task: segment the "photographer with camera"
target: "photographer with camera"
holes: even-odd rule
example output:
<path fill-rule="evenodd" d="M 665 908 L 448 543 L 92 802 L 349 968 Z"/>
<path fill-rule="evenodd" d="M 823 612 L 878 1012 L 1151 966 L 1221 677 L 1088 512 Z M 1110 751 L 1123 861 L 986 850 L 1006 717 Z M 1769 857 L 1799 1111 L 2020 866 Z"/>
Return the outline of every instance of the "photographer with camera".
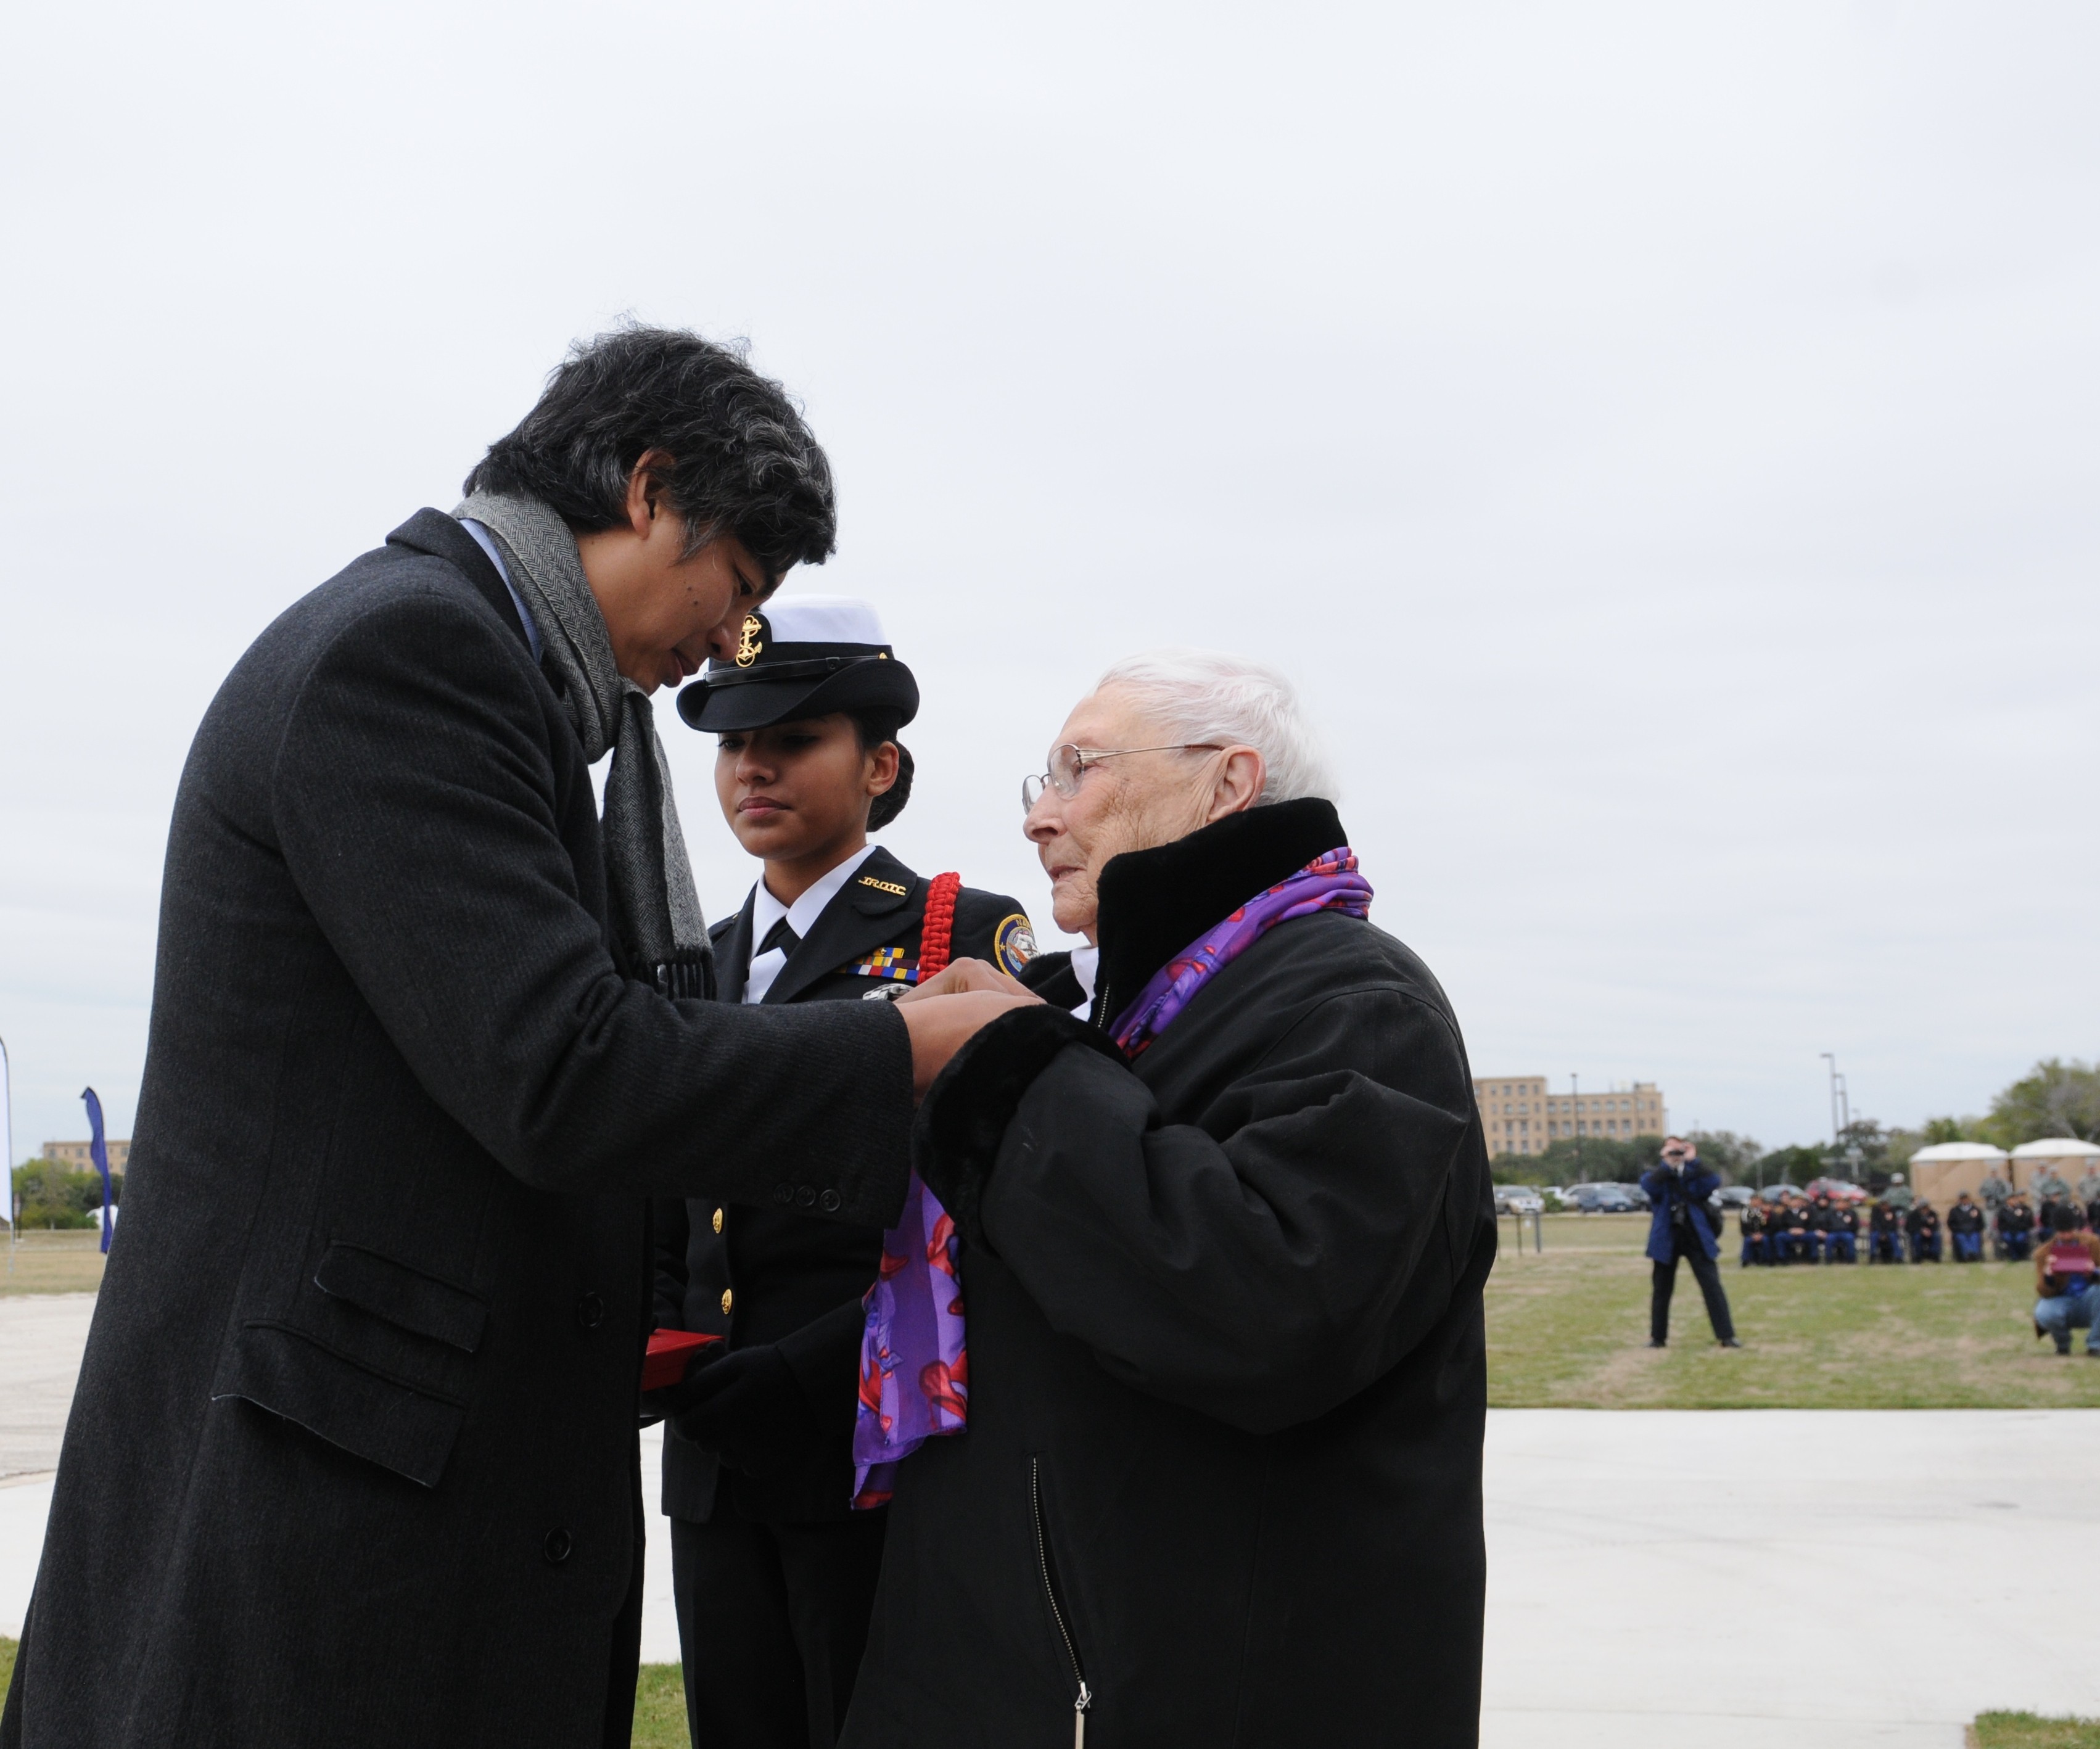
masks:
<path fill-rule="evenodd" d="M 1669 1312 L 1679 1258 L 1688 1260 L 1701 1289 L 1714 1335 L 1723 1347 L 1740 1347 L 1716 1262 L 1718 1248 L 1710 1202 L 1718 1186 L 1718 1178 L 1700 1162 L 1695 1148 L 1680 1137 L 1667 1137 L 1659 1165 L 1645 1174 L 1640 1183 L 1651 1201 L 1652 1214 L 1647 1254 L 1653 1263 L 1650 1348 L 1667 1346 Z"/>
<path fill-rule="evenodd" d="M 2100 1359 L 2100 1320 L 2094 1315 L 2100 1308 L 2100 1289 L 2093 1285 L 2100 1275 L 2100 1239 L 2080 1227 L 2080 1212 L 2069 1202 L 2062 1202 L 2053 1210 L 2049 1238 L 2035 1254 L 2037 1301 L 2032 1315 L 2036 1336 L 2051 1336 L 2058 1355 L 2071 1353 L 2071 1330 L 2081 1327 L 2087 1331 L 2085 1352 L 2089 1358 Z"/>

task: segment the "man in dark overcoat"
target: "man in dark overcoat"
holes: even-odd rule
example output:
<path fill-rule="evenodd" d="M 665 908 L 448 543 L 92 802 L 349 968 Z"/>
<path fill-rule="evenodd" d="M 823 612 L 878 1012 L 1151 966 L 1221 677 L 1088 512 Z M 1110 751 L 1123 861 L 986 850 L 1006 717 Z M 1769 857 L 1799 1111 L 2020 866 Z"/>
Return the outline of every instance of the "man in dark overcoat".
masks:
<path fill-rule="evenodd" d="M 642 1560 L 636 1404 L 651 1302 L 646 1213 L 652 1193 L 810 1203 L 839 1221 L 884 1225 L 902 1205 L 913 1089 L 1000 997 L 929 1022 L 881 1003 L 742 1008 L 708 1002 L 709 956 L 647 695 L 692 673 L 792 566 L 832 550 L 835 513 L 827 464 L 788 398 L 732 353 L 686 334 L 629 328 L 576 351 L 529 416 L 476 469 L 459 516 L 426 509 L 278 618 L 236 665 L 205 716 L 181 778 L 169 839 L 149 1038 L 126 1202 L 80 1375 L 0 1743 L 29 1749 L 625 1744 L 632 1715 Z M 601 822 L 589 764 L 612 751 Z"/>

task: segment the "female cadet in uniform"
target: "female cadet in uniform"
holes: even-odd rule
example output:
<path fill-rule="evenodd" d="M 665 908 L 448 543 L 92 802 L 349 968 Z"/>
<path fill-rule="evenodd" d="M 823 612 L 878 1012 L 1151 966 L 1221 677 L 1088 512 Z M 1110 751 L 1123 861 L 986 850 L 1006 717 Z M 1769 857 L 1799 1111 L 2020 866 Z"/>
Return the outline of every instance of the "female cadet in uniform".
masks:
<path fill-rule="evenodd" d="M 726 1352 L 668 1394 L 663 1496 L 671 1537 L 690 1726 L 695 1743 L 717 1749 L 828 1749 L 845 1716 L 879 1571 L 886 1513 L 849 1510 L 863 1294 L 878 1274 L 881 1231 L 820 1218 L 815 1190 L 805 1187 L 775 1207 L 670 1202 L 656 1209 L 659 1324 L 726 1335 Z M 739 914 L 712 931 L 721 1000 L 763 1004 L 892 997 L 916 982 L 921 959 L 978 958 L 1017 973 L 1035 950 L 1027 919 L 1016 900 L 920 876 L 867 837 L 898 816 L 911 787 L 912 761 L 895 736 L 919 705 L 913 675 L 891 654 L 871 608 L 855 601 L 802 596 L 749 616 L 733 662 L 717 662 L 678 698 L 686 723 L 717 735 L 717 792 L 732 831 L 765 869 Z"/>

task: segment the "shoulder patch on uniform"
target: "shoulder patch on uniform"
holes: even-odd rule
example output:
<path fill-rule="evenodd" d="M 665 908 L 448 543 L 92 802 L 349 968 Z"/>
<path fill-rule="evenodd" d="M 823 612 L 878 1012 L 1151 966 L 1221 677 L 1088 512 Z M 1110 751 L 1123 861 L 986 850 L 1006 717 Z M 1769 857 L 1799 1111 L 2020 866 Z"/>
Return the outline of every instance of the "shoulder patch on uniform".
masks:
<path fill-rule="evenodd" d="M 994 932 L 993 942 L 995 958 L 1000 968 L 1011 976 L 1017 976 L 1039 951 L 1029 920 L 1024 914 L 1014 912 L 1003 919 Z"/>
<path fill-rule="evenodd" d="M 858 877 L 858 884 L 900 897 L 907 896 L 909 890 L 907 886 L 880 879 L 867 875 Z"/>

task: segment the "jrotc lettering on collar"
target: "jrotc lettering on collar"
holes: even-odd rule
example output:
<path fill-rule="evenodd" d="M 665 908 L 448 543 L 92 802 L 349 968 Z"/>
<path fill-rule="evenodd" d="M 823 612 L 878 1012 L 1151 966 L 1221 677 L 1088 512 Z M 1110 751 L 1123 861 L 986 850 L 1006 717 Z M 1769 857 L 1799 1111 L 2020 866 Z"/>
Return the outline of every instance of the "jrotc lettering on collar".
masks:
<path fill-rule="evenodd" d="M 900 897 L 907 896 L 910 889 L 905 885 L 883 880 L 867 875 L 861 875 L 857 883 Z"/>

